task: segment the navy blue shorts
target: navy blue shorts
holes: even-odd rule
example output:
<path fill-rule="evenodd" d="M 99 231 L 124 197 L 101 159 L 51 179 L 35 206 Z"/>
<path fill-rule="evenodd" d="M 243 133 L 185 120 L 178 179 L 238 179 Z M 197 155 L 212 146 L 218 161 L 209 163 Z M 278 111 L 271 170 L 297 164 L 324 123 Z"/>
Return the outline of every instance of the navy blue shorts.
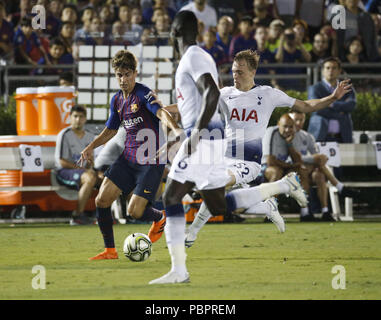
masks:
<path fill-rule="evenodd" d="M 154 202 L 156 193 L 161 181 L 165 165 L 142 165 L 135 163 L 133 163 L 125 159 L 122 154 L 105 172 L 104 175 L 108 178 L 120 189 L 127 195 L 133 190 L 135 195 L 141 196 L 151 202 Z"/>
<path fill-rule="evenodd" d="M 83 169 L 70 169 L 62 168 L 57 171 L 56 179 L 59 184 L 66 186 L 73 189 L 79 190 L 81 185 L 81 178 L 82 174 L 87 170 Z"/>

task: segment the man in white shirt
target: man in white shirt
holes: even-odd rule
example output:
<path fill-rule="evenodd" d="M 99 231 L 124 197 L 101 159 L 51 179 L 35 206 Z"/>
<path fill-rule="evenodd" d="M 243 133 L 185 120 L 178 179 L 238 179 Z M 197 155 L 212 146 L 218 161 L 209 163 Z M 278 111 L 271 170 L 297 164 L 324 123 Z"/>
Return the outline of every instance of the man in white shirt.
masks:
<path fill-rule="evenodd" d="M 206 29 L 210 27 L 216 27 L 217 25 L 217 14 L 215 9 L 207 4 L 205 0 L 194 0 L 194 1 L 186 5 L 179 10 L 181 11 L 186 10 L 191 11 L 196 15 L 197 19 L 203 22 L 205 26 L 205 30 Z"/>

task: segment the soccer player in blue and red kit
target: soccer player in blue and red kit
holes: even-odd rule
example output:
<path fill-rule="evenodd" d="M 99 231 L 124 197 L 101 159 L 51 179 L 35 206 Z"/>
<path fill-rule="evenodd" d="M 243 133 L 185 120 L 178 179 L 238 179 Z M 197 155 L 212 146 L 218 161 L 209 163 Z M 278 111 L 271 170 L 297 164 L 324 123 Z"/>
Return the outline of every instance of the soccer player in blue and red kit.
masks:
<path fill-rule="evenodd" d="M 81 152 L 80 166 L 86 161 L 90 160 L 94 149 L 106 143 L 117 133 L 119 126 L 123 125 L 126 131 L 125 149 L 118 159 L 108 168 L 96 199 L 96 213 L 99 227 L 104 239 L 105 250 L 89 260 L 117 259 L 118 255 L 115 247 L 113 231 L 113 220 L 111 212 L 111 205 L 123 191 L 127 195 L 133 190 L 133 194 L 128 204 L 127 213 L 137 219 L 144 221 L 154 221 L 148 234 L 152 242 L 157 241 L 162 235 L 166 220 L 165 214 L 149 205 L 154 201 L 156 192 L 160 184 L 165 164 L 159 164 L 157 159 L 152 165 L 152 157 L 143 152 L 146 143 L 155 144 L 153 158 L 159 148 L 159 120 L 178 136 L 182 131 L 167 111 L 161 108 L 159 104 L 153 102 L 155 98 L 151 90 L 144 85 L 136 82 L 137 70 L 137 61 L 134 55 L 126 50 L 119 50 L 112 60 L 112 64 L 116 78 L 121 89 L 113 96 L 110 106 L 110 116 L 103 131 Z M 146 137 L 150 139 L 141 139 L 142 133 Z"/>

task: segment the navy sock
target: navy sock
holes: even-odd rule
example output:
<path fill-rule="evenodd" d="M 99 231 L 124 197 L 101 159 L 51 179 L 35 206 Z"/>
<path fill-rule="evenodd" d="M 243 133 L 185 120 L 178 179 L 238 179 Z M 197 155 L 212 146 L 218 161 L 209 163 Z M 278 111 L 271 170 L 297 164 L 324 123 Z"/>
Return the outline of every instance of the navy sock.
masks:
<path fill-rule="evenodd" d="M 144 221 L 153 221 L 158 222 L 162 217 L 162 213 L 161 211 L 149 206 L 149 207 L 147 206 L 143 213 L 142 217 L 137 220 Z"/>
<path fill-rule="evenodd" d="M 236 202 L 233 196 L 232 196 L 229 192 L 225 197 L 227 205 L 227 213 L 228 215 L 232 214 L 233 211 L 236 210 Z"/>
<path fill-rule="evenodd" d="M 96 207 L 96 215 L 99 227 L 104 239 L 105 248 L 115 248 L 114 238 L 113 231 L 113 220 L 111 211 L 111 207 L 106 208 L 102 208 Z"/>
<path fill-rule="evenodd" d="M 174 204 L 176 205 L 172 205 L 165 208 L 166 215 L 167 217 L 184 216 L 184 208 L 182 204 Z"/>

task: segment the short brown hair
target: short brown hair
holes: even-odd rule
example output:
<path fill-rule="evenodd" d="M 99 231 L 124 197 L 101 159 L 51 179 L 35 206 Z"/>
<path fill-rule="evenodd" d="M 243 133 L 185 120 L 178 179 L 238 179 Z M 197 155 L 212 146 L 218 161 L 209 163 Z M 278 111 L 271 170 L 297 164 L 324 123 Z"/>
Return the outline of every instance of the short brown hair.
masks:
<path fill-rule="evenodd" d="M 112 68 L 115 70 L 122 68 L 124 69 L 128 69 L 134 71 L 138 70 L 137 69 L 137 60 L 135 56 L 130 52 L 127 50 L 121 50 L 116 53 L 111 62 L 112 64 Z"/>
<path fill-rule="evenodd" d="M 325 59 L 321 62 L 321 67 L 324 67 L 325 63 L 330 62 L 336 62 L 340 70 L 341 68 L 341 62 L 339 58 L 331 56 L 332 57 L 329 57 Z"/>
<path fill-rule="evenodd" d="M 86 108 L 84 106 L 80 105 L 73 105 L 70 110 L 70 114 L 74 113 L 72 112 L 77 112 L 82 113 L 86 116 L 87 115 Z"/>
<path fill-rule="evenodd" d="M 244 50 L 237 53 L 234 58 L 234 61 L 241 60 L 245 60 L 250 68 L 253 70 L 255 70 L 257 69 L 259 64 L 260 56 L 256 51 L 249 49 L 248 50 Z"/>

